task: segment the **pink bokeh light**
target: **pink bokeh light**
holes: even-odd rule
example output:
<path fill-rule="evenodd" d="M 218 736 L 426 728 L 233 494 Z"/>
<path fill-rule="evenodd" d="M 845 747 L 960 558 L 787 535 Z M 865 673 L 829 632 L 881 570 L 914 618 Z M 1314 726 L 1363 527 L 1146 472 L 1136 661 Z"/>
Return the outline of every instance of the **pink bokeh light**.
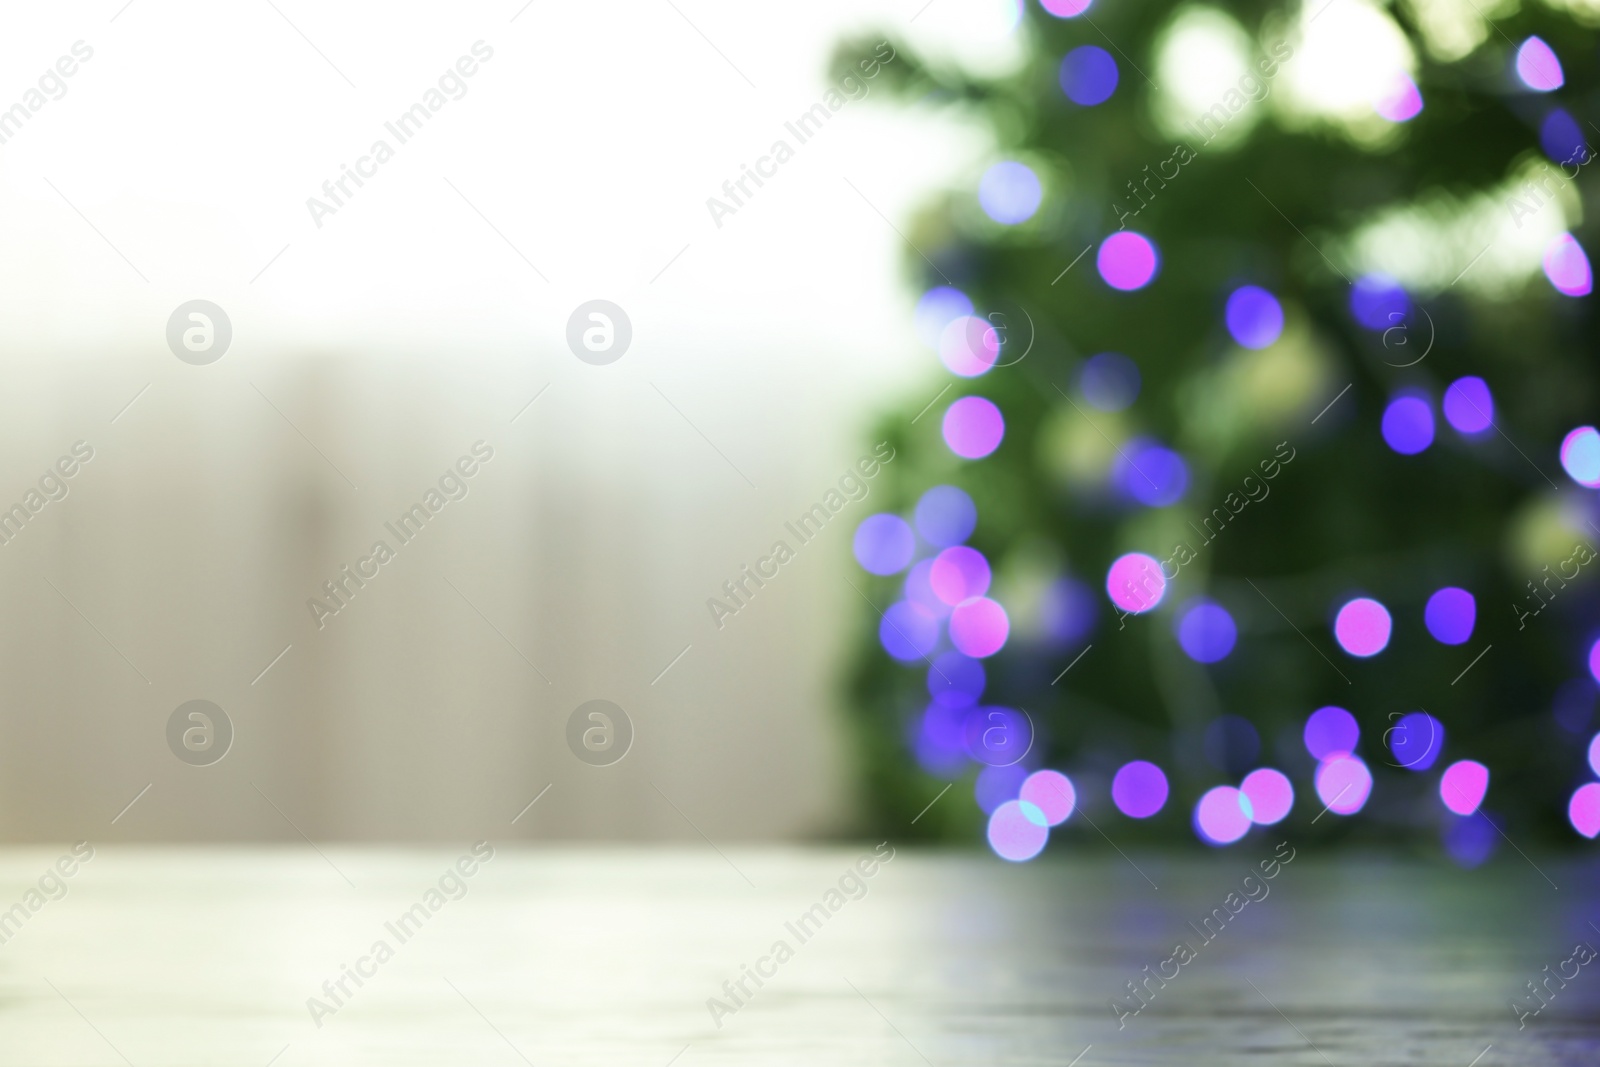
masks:
<path fill-rule="evenodd" d="M 1107 594 L 1115 605 L 1126 612 L 1141 613 L 1152 609 L 1160 603 L 1166 590 L 1166 581 L 1159 561 L 1144 553 L 1128 553 L 1115 560 L 1108 571 L 1106 583 Z"/>
<path fill-rule="evenodd" d="M 998 407 L 988 399 L 976 396 L 967 396 L 954 401 L 943 416 L 942 429 L 944 440 L 953 453 L 965 459 L 980 459 L 989 455 L 998 448 L 1004 436 L 1005 428 L 1004 419 Z"/>
<path fill-rule="evenodd" d="M 1594 839 L 1600 832 L 1600 783 L 1588 783 L 1575 791 L 1569 803 L 1568 812 L 1569 823 L 1586 838 Z"/>
<path fill-rule="evenodd" d="M 1232 786 L 1217 786 L 1205 793 L 1195 807 L 1194 826 L 1203 841 L 1215 845 L 1227 845 L 1239 840 L 1247 833 L 1252 824 L 1251 804 L 1245 794 Z"/>
<path fill-rule="evenodd" d="M 938 347 L 940 360 L 948 370 L 961 377 L 976 377 L 988 372 L 998 360 L 1000 348 L 998 333 L 990 323 L 976 316 L 962 315 L 951 321 L 941 332 Z"/>
<path fill-rule="evenodd" d="M 1382 604 L 1370 598 L 1357 598 L 1345 604 L 1338 612 L 1334 626 L 1335 636 L 1340 646 L 1350 655 L 1362 658 L 1370 657 L 1382 651 L 1389 642 L 1392 626 L 1390 614 Z"/>
<path fill-rule="evenodd" d="M 1131 231 L 1119 231 L 1106 238 L 1097 253 L 1097 269 L 1106 283 L 1118 290 L 1130 291 L 1142 288 L 1154 278 L 1159 266 L 1159 257 L 1153 244 L 1142 235 Z"/>
<path fill-rule="evenodd" d="M 1371 774 L 1364 762 L 1356 756 L 1342 755 L 1326 761 L 1319 766 L 1315 780 L 1316 791 L 1328 811 L 1340 815 L 1351 815 L 1361 810 L 1370 795 L 1372 784 Z"/>
<path fill-rule="evenodd" d="M 1041 821 L 1036 821 L 1023 807 L 1023 802 L 1010 799 L 995 809 L 988 822 L 987 833 L 988 842 L 995 853 L 1002 858 L 1012 862 L 1026 862 L 1039 854 L 1048 842 L 1049 828 Z"/>
<path fill-rule="evenodd" d="M 952 610 L 949 622 L 950 640 L 957 650 L 966 655 L 979 660 L 997 653 L 1005 644 L 1009 635 L 1009 619 L 1003 607 L 997 601 L 981 596 L 963 601 Z"/>
<path fill-rule="evenodd" d="M 1399 123 L 1407 121 L 1419 114 L 1423 108 L 1423 99 L 1414 81 L 1405 72 L 1396 72 L 1385 90 L 1374 103 L 1374 108 L 1380 116 L 1392 122 Z"/>
<path fill-rule="evenodd" d="M 1041 6 L 1046 12 L 1058 18 L 1074 18 L 1086 11 L 1090 8 L 1092 0 L 1040 0 Z"/>
<path fill-rule="evenodd" d="M 1577 297 L 1588 295 L 1592 290 L 1592 270 L 1587 256 L 1582 247 L 1570 233 L 1563 233 L 1554 238 L 1546 249 L 1543 259 L 1543 271 L 1553 287 L 1566 296 Z"/>
<path fill-rule="evenodd" d="M 1539 92 L 1550 92 L 1564 85 L 1564 75 L 1560 62 L 1548 44 L 1538 36 L 1530 36 L 1518 48 L 1515 60 L 1515 69 L 1520 80 L 1529 88 Z"/>
<path fill-rule="evenodd" d="M 1254 822 L 1259 825 L 1272 825 L 1286 817 L 1293 807 L 1294 791 L 1290 780 L 1281 772 L 1271 768 L 1260 768 L 1247 775 L 1241 784 L 1241 791 L 1249 801 Z"/>
<path fill-rule="evenodd" d="M 1489 781 L 1489 771 L 1483 764 L 1470 760 L 1462 760 L 1450 765 L 1442 774 L 1439 788 L 1441 799 L 1446 807 L 1455 814 L 1465 816 L 1470 815 L 1477 811 L 1486 793 Z"/>
<path fill-rule="evenodd" d="M 1057 771 L 1047 769 L 1034 772 L 1023 782 L 1020 792 L 1020 799 L 1033 805 L 1042 813 L 1048 825 L 1057 826 L 1070 817 L 1076 806 L 1076 793 L 1074 785 L 1067 776 Z"/>

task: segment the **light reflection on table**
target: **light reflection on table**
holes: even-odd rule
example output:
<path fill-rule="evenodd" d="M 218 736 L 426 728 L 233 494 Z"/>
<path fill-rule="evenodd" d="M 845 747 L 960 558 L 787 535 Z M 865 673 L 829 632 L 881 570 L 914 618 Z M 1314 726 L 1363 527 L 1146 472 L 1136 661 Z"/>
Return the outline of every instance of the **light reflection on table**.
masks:
<path fill-rule="evenodd" d="M 1539 860 L 1559 891 L 1520 859 L 1473 872 L 1379 858 L 1299 857 L 1207 942 L 1194 929 L 1271 849 L 1254 839 L 1208 860 L 1059 856 L 1017 867 L 981 855 L 906 850 L 861 878 L 871 845 L 823 849 L 531 849 L 503 846 L 427 908 L 427 893 L 470 847 L 401 850 L 336 847 L 177 849 L 103 847 L 68 880 L 66 895 L 10 922 L 0 957 L 0 1066 L 81 1065 L 334 1064 L 675 1064 L 1067 1064 L 1092 1045 L 1080 1064 L 1451 1064 L 1480 1066 L 1596 1063 L 1600 1042 L 1600 960 L 1583 968 L 1520 1033 L 1510 1003 L 1583 940 L 1600 947 L 1597 868 Z M 31 848 L 0 851 L 0 921 L 64 850 Z M 1112 998 L 1135 1005 L 1125 983 L 1162 969 L 1180 939 L 1195 953 L 1170 981 L 1145 983 L 1149 1003 L 1119 1029 Z M 315 1024 L 307 1004 L 358 964 L 368 975 Z M 797 927 L 814 904 L 827 916 Z M 742 966 L 767 973 L 758 988 Z M 372 955 L 381 939 L 393 958 Z"/>

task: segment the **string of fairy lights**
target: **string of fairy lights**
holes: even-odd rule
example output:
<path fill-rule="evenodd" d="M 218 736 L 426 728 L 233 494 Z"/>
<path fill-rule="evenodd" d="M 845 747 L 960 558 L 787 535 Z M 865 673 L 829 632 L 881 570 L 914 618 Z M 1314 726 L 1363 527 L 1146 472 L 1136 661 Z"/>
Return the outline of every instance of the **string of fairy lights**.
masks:
<path fill-rule="evenodd" d="M 878 636 L 884 652 L 909 669 L 926 668 L 928 702 L 908 733 L 907 743 L 923 771 L 952 779 L 977 766 L 972 798 L 987 817 L 987 843 L 1003 859 L 1026 862 L 1044 850 L 1052 828 L 1070 820 L 1079 803 L 1078 786 L 1062 771 L 1035 766 L 1031 719 L 1018 709 L 985 704 L 986 660 L 1005 649 L 1013 626 L 1005 607 L 990 595 L 994 572 L 986 555 L 967 544 L 980 520 L 973 498 L 953 485 L 928 487 L 908 516 L 885 512 L 865 518 L 854 534 L 854 558 L 871 575 L 904 577 L 900 596 L 882 615 Z M 1476 819 L 1492 785 L 1489 766 L 1468 757 L 1442 764 L 1448 733 L 1436 717 L 1419 710 L 1400 718 L 1382 736 L 1395 767 L 1436 778 L 1438 803 L 1456 819 L 1446 825 L 1443 844 L 1458 864 L 1477 865 L 1494 850 L 1496 830 Z M 1399 456 L 1415 456 L 1434 445 L 1442 421 L 1465 441 L 1486 439 L 1494 428 L 1495 397 L 1487 380 L 1471 375 L 1449 383 L 1440 399 L 1409 389 L 1390 397 L 1379 424 L 1384 443 Z M 1360 754 L 1361 726 L 1347 709 L 1329 706 L 1309 711 L 1299 741 L 1316 766 L 1310 783 L 1323 811 L 1345 818 L 1361 812 L 1373 794 L 1374 776 Z M 1271 766 L 1254 766 L 1235 783 L 1216 783 L 1194 802 L 1190 818 L 1197 838 L 1213 846 L 1226 846 L 1288 817 L 1298 799 L 1290 776 Z M 1003 339 L 960 289 L 943 285 L 927 291 L 916 305 L 915 330 L 953 376 L 973 381 L 1003 364 Z M 1107 474 L 1112 488 L 1136 507 L 1165 508 L 1182 500 L 1190 484 L 1189 463 L 1179 451 L 1150 436 L 1125 440 Z M 940 423 L 943 443 L 960 460 L 979 463 L 1000 449 L 1007 433 L 1005 415 L 993 400 L 971 393 L 948 403 Z M 1025 163 L 1008 159 L 988 168 L 976 187 L 977 204 L 998 225 L 1020 225 L 1036 215 L 1046 195 L 1040 177 Z M 1171 621 L 1178 645 L 1195 663 L 1217 664 L 1235 653 L 1240 631 L 1226 607 L 1199 596 L 1175 607 Z M 1150 236 L 1122 228 L 1099 243 L 1094 262 L 1101 282 L 1124 293 L 1140 291 L 1158 277 L 1162 256 Z M 1171 585 L 1154 555 L 1130 551 L 1107 564 L 1104 597 L 1119 612 L 1143 615 L 1163 604 Z M 1107 351 L 1082 361 L 1074 384 L 1078 401 L 1101 412 L 1125 411 L 1140 395 L 1141 375 L 1134 359 Z M 1330 606 L 1333 637 L 1345 655 L 1369 659 L 1387 649 L 1396 620 L 1377 598 L 1360 596 Z M 1265 349 L 1284 332 L 1284 308 L 1272 291 L 1245 284 L 1227 294 L 1223 318 L 1231 338 L 1244 349 Z M 1122 817 L 1141 821 L 1159 815 L 1173 798 L 1168 776 L 1158 764 L 1139 758 L 1121 765 L 1109 779 L 1109 800 Z M 1060 90 L 1073 105 L 1092 108 L 1112 98 L 1119 83 L 1119 63 L 1106 50 L 1090 45 L 1069 50 L 1060 64 Z M 1061 576 L 1047 590 L 1042 615 L 1059 647 L 1081 646 L 1095 625 L 1099 596 L 1083 582 Z M 1369 273 L 1350 286 L 1348 313 L 1364 329 L 1381 332 L 1409 320 L 1414 309 L 1406 289 L 1390 277 Z M 1471 591 L 1450 585 L 1431 593 L 1421 620 L 1432 638 L 1443 645 L 1465 645 L 1477 626 L 1477 601 Z M 1566 297 L 1586 297 L 1593 287 L 1589 257 L 1571 233 L 1560 233 L 1543 252 L 1543 272 L 1551 287 Z M 1510 72 L 1530 91 L 1549 94 L 1565 84 L 1560 59 L 1545 41 L 1532 36 L 1517 46 Z M 1600 430 L 1581 425 L 1559 446 L 1561 468 L 1579 486 L 1600 489 Z M 1565 109 L 1551 106 L 1539 127 L 1540 146 L 1557 163 L 1590 152 L 1580 126 Z M 1417 85 L 1404 75 L 1372 104 L 1378 116 L 1398 124 L 1419 115 L 1425 105 Z M 1567 807 L 1570 826 L 1588 839 L 1600 835 L 1599 780 L 1577 786 Z M 1248 720 L 1225 714 L 1208 727 L 1207 742 L 1257 754 L 1260 741 Z M 1048 14 L 1071 19 L 1086 11 L 1090 0 L 1040 0 Z M 1600 733 L 1588 743 L 1587 767 L 1600 780 Z M 1589 651 L 1588 672 L 1600 684 L 1600 640 Z"/>

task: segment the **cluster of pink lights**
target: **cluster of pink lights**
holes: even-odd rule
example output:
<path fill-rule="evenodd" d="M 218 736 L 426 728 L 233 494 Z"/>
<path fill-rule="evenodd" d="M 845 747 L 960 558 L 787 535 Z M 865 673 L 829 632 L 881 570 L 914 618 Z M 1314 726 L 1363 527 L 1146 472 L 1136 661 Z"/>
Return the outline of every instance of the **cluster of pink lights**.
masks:
<path fill-rule="evenodd" d="M 1010 620 L 1001 604 L 987 596 L 993 571 L 984 553 L 963 543 L 976 526 L 976 508 L 969 496 L 953 486 L 939 486 L 928 491 L 914 510 L 915 525 L 893 512 L 870 515 L 859 524 L 852 542 L 855 556 L 862 569 L 880 577 L 906 573 L 902 597 L 883 612 L 879 628 L 880 642 L 891 657 L 909 664 L 929 660 L 945 639 L 956 652 L 976 660 L 992 656 L 1004 647 L 1010 635 Z"/>
<path fill-rule="evenodd" d="M 987 836 L 990 846 L 1001 858 L 1014 862 L 1024 862 L 1038 856 L 1048 841 L 1050 827 L 1059 825 L 1068 819 L 1076 807 L 1076 791 L 1068 776 L 1053 770 L 1040 770 L 1029 775 L 1021 784 L 1017 798 L 1005 801 L 995 808 L 989 818 Z"/>
<path fill-rule="evenodd" d="M 1243 837 L 1253 825 L 1273 825 L 1287 817 L 1293 806 L 1295 790 L 1287 776 L 1273 768 L 1261 768 L 1249 773 L 1237 788 L 1225 785 L 1212 788 L 1201 797 L 1194 810 L 1193 821 L 1197 834 L 1206 843 L 1219 846 L 1234 843 Z"/>
<path fill-rule="evenodd" d="M 1568 818 L 1574 829 L 1587 838 L 1594 839 L 1600 832 L 1600 782 L 1590 782 L 1581 786 L 1573 793 L 1568 806 Z M 1600 733 L 1591 740 L 1587 753 L 1589 768 L 1595 775 L 1600 776 Z M 1595 647 L 1600 648 L 1600 643 Z"/>

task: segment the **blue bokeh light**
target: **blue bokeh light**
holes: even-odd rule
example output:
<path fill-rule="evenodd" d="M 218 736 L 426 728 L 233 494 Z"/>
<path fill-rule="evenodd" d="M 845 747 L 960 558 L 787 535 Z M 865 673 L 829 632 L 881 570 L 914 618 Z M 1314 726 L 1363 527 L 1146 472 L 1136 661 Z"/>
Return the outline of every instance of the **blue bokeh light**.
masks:
<path fill-rule="evenodd" d="M 962 544 L 974 531 L 977 520 L 977 508 L 970 495 L 956 486 L 940 485 L 929 489 L 920 498 L 915 508 L 914 519 L 917 531 L 927 543 L 942 548 Z"/>
<path fill-rule="evenodd" d="M 1109 99 L 1117 87 L 1119 74 L 1115 59 L 1104 49 L 1094 45 L 1083 45 L 1067 53 L 1061 64 L 1059 75 L 1060 86 L 1069 99 L 1082 106 L 1095 106 Z"/>

